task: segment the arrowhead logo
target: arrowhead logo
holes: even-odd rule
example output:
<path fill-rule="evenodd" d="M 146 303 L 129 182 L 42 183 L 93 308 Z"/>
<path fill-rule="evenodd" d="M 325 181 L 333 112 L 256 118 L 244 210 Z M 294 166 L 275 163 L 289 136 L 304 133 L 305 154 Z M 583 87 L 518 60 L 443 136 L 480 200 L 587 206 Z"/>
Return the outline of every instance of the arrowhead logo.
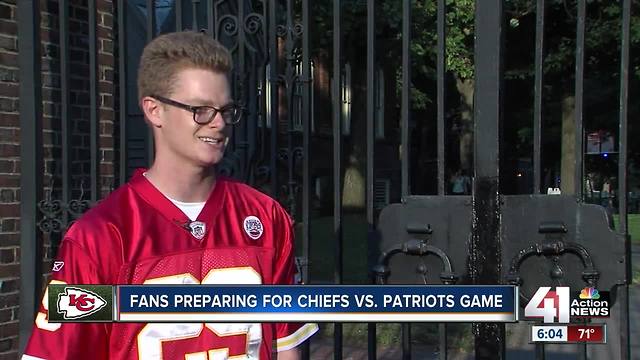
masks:
<path fill-rule="evenodd" d="M 64 293 L 58 294 L 57 309 L 58 313 L 62 314 L 65 320 L 77 319 L 89 316 L 102 308 L 106 305 L 105 299 L 90 291 L 84 289 L 73 287 L 66 287 Z"/>

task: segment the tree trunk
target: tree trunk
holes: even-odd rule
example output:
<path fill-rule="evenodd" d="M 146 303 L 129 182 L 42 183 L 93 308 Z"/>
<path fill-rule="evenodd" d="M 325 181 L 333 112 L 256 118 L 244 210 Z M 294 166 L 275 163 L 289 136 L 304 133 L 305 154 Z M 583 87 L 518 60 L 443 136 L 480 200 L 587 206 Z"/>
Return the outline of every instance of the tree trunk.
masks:
<path fill-rule="evenodd" d="M 367 90 L 364 84 L 366 80 L 364 72 L 353 71 L 352 75 L 351 94 L 351 120 L 350 135 L 344 143 L 345 158 L 342 196 L 343 206 L 347 211 L 361 211 L 365 209 L 366 205 L 366 178 L 366 125 L 367 127 L 366 96 Z"/>
<path fill-rule="evenodd" d="M 576 164 L 576 145 L 575 141 L 576 137 L 575 118 L 575 99 L 573 95 L 565 95 L 562 100 L 562 131 L 561 154 L 561 180 L 560 187 L 563 194 L 575 194 L 576 190 L 575 178 Z"/>
<path fill-rule="evenodd" d="M 469 173 L 470 173 L 473 167 L 473 109 L 474 87 L 474 79 L 463 79 L 456 77 L 456 87 L 458 91 L 460 99 L 460 124 L 459 151 L 460 169 Z"/>

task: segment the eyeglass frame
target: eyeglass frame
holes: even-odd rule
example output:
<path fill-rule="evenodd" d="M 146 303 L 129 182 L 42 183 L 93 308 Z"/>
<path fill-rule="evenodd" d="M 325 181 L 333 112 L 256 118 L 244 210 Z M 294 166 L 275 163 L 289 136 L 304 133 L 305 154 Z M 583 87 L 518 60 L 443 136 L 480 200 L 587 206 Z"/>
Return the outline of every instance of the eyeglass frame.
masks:
<path fill-rule="evenodd" d="M 200 125 L 206 125 L 212 122 L 218 113 L 222 114 L 222 112 L 230 108 L 234 108 L 236 112 L 235 121 L 231 122 L 224 121 L 226 125 L 234 125 L 240 122 L 242 115 L 243 107 L 233 102 L 226 105 L 221 108 L 217 108 L 213 106 L 204 105 L 200 106 L 195 106 L 182 103 L 162 96 L 156 95 L 150 95 L 150 97 L 163 103 L 169 105 L 185 110 L 192 112 L 194 122 Z M 207 122 L 199 122 L 196 120 L 197 112 L 204 108 L 213 110 L 213 114 Z"/>

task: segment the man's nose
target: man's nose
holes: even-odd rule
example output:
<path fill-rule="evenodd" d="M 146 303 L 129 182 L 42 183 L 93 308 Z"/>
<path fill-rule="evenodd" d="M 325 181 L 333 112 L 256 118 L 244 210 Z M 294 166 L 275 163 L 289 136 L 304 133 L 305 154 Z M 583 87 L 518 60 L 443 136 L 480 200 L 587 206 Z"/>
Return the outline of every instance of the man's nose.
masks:
<path fill-rule="evenodd" d="M 209 126 L 214 128 L 223 129 L 225 128 L 226 124 L 224 120 L 221 112 L 216 112 L 215 116 L 209 124 Z"/>

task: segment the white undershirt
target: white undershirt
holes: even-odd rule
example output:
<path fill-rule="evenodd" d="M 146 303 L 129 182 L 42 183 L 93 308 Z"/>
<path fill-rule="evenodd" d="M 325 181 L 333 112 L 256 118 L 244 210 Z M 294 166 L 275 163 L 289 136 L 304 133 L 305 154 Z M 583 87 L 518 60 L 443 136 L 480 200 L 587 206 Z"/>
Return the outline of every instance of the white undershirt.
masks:
<path fill-rule="evenodd" d="M 195 221 L 202 210 L 206 202 L 184 202 L 176 200 L 166 195 L 164 196 L 168 199 L 186 215 L 191 221 Z M 147 173 L 145 171 L 142 175 L 146 177 Z"/>
<path fill-rule="evenodd" d="M 173 199 L 165 195 L 168 199 L 176 205 L 191 221 L 195 221 L 202 210 L 206 202 L 184 202 Z"/>

